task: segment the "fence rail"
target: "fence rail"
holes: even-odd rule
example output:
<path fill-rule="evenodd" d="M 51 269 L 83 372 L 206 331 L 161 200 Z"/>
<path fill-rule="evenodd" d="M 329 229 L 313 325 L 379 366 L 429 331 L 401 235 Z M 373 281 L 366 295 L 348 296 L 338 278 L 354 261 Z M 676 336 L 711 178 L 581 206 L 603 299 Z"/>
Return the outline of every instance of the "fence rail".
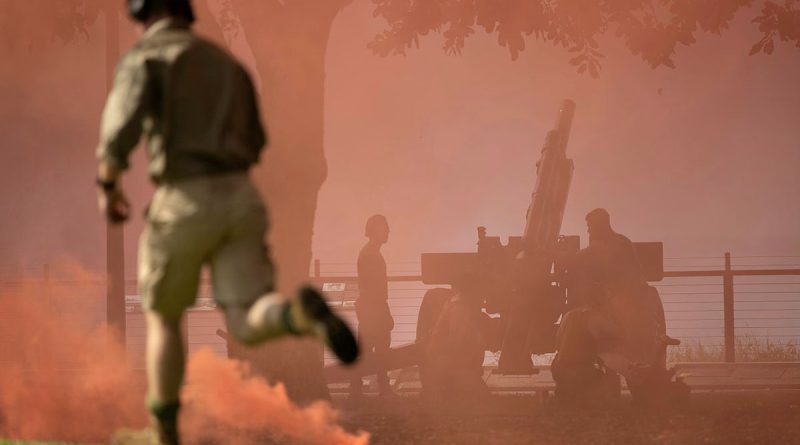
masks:
<path fill-rule="evenodd" d="M 748 268 L 735 268 L 730 252 L 721 257 L 679 257 L 674 260 L 722 260 L 720 265 L 692 265 L 667 266 L 663 282 L 655 283 L 664 302 L 668 331 L 673 336 L 681 339 L 690 347 L 700 344 L 722 347 L 724 362 L 735 362 L 737 340 L 800 348 L 800 267 L 773 268 L 776 259 L 788 258 L 794 262 L 786 266 L 796 266 L 800 256 L 744 256 L 749 262 L 740 265 Z M 423 286 L 421 274 L 390 275 L 390 306 L 393 313 L 407 313 L 410 308 L 415 315 L 425 291 L 433 286 Z M 353 264 L 331 263 L 336 267 L 326 268 L 316 259 L 313 269 L 313 279 L 319 283 L 357 283 Z M 407 324 L 416 325 L 407 321 L 405 315 L 400 315 L 400 328 Z M 755 259 L 772 260 L 766 264 L 759 264 Z M 402 272 L 412 270 L 404 262 Z M 790 281 L 788 277 L 798 277 L 798 281 Z M 759 281 L 747 282 L 757 276 Z M 700 269 L 687 270 L 693 266 Z M 679 267 L 684 270 L 669 270 Z"/>
<path fill-rule="evenodd" d="M 674 259 L 682 264 L 667 264 L 664 281 L 656 283 L 664 303 L 669 334 L 684 341 L 686 349 L 695 344 L 710 345 L 720 350 L 726 362 L 736 362 L 736 341 L 766 342 L 800 349 L 800 268 L 795 267 L 800 260 L 800 256 L 754 256 L 733 258 L 727 255 L 722 257 L 686 257 Z M 0 292 L 8 293 L 32 283 L 42 288 L 40 295 L 58 306 L 58 295 L 78 294 L 96 298 L 89 317 L 95 325 L 105 323 L 105 300 L 106 284 L 104 280 L 77 280 L 57 276 L 48 266 L 26 269 L 23 275 L 5 269 L 0 277 Z M 424 293 L 432 287 L 422 283 L 418 262 L 390 263 L 390 308 L 395 319 L 393 345 L 407 344 L 414 341 L 417 315 Z M 226 350 L 225 342 L 214 333 L 225 324 L 221 315 L 206 305 L 189 312 L 187 324 L 189 333 L 188 344 L 190 351 L 202 347 L 211 347 L 223 355 Z M 355 267 L 353 263 L 325 263 L 314 261 L 311 278 L 318 283 L 345 283 L 351 304 L 357 293 Z M 142 316 L 132 298 L 127 307 L 126 335 L 128 347 L 134 355 L 139 355 L 144 345 L 144 329 Z M 199 298 L 212 298 L 210 281 L 204 278 L 200 289 Z M 135 280 L 125 280 L 126 295 L 133 296 L 137 293 Z M 342 301 L 342 313 L 354 326 L 357 322 L 353 313 Z M 738 258 L 747 258 L 738 266 L 732 263 Z M 784 264 L 788 267 L 776 268 L 765 265 Z M 775 259 L 786 259 L 794 263 L 781 262 Z M 70 308 L 59 308 L 66 315 Z"/>

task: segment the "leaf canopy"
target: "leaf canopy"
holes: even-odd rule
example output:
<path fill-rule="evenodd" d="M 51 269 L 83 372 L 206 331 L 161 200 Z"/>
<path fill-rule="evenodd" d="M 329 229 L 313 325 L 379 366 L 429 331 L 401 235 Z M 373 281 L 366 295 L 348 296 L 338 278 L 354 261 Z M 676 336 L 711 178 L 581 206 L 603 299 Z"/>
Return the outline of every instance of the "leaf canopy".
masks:
<path fill-rule="evenodd" d="M 677 46 L 694 44 L 698 33 L 722 34 L 742 9 L 759 11 L 753 20 L 763 37 L 751 48 L 750 54 L 774 52 L 775 40 L 792 43 L 800 49 L 800 0 L 767 1 L 738 0 L 439 0 L 372 0 L 375 5 L 374 15 L 386 21 L 388 27 L 367 45 L 375 53 L 384 56 L 395 54 L 404 55 L 407 49 L 418 46 L 420 37 L 433 33 L 441 34 L 444 39 L 443 50 L 449 54 L 459 54 L 464 47 L 466 39 L 475 34 L 476 27 L 495 34 L 500 45 L 508 49 L 512 60 L 517 60 L 529 37 L 563 47 L 572 54 L 570 62 L 581 73 L 587 72 L 595 78 L 599 75 L 603 55 L 598 43 L 603 35 L 611 35 L 621 40 L 631 53 L 640 57 L 653 68 L 663 66 L 675 68 L 674 58 Z"/>
<path fill-rule="evenodd" d="M 69 42 L 79 37 L 88 37 L 88 29 L 98 18 L 106 7 L 109 0 L 3 0 L 4 11 L 0 16 L 0 32 L 2 49 L 6 51 L 27 50 L 33 48 L 37 48 L 54 41 Z"/>

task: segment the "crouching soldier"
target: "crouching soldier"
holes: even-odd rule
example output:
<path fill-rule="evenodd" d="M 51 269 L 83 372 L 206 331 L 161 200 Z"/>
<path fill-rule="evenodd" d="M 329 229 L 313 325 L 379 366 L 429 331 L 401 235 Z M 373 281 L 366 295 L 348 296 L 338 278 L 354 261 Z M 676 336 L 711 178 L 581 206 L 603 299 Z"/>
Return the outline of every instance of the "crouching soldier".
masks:
<path fill-rule="evenodd" d="M 579 252 L 569 270 L 569 298 L 573 309 L 564 315 L 557 336 L 557 353 L 551 368 L 557 387 L 557 395 L 563 400 L 576 400 L 619 393 L 619 374 L 625 377 L 628 385 L 635 397 L 651 395 L 653 386 L 670 386 L 671 375 L 665 368 L 666 345 L 674 343 L 666 334 L 662 304 L 656 290 L 647 284 L 633 244 L 630 240 L 612 229 L 608 212 L 603 209 L 595 209 L 586 216 L 590 245 Z"/>

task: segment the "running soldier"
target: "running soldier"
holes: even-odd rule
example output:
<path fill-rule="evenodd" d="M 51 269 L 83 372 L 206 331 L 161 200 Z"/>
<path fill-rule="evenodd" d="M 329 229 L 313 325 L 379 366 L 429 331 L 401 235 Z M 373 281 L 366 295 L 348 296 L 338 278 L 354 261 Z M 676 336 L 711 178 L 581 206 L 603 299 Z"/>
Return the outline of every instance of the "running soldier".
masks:
<path fill-rule="evenodd" d="M 177 423 L 185 361 L 180 325 L 183 313 L 195 301 L 201 269 L 210 265 L 215 300 L 224 312 L 229 333 L 248 346 L 286 335 L 313 335 L 325 342 L 344 363 L 353 363 L 359 354 L 355 338 L 345 324 L 331 312 L 320 293 L 306 286 L 291 300 L 275 292 L 274 271 L 264 239 L 269 224 L 266 209 L 248 174 L 267 141 L 258 112 L 256 91 L 247 72 L 229 53 L 194 35 L 190 26 L 194 19 L 190 0 L 127 0 L 128 13 L 146 29 L 138 43 L 121 58 L 103 116 L 98 154 L 98 206 L 111 224 L 127 221 L 131 210 L 118 178 L 128 167 L 129 155 L 144 134 L 148 148 L 150 176 L 157 187 L 146 215 L 146 226 L 140 238 L 138 276 L 146 319 L 147 339 L 146 355 L 148 386 L 147 401 L 153 428 L 144 432 L 121 434 L 112 443 L 179 444 Z"/>

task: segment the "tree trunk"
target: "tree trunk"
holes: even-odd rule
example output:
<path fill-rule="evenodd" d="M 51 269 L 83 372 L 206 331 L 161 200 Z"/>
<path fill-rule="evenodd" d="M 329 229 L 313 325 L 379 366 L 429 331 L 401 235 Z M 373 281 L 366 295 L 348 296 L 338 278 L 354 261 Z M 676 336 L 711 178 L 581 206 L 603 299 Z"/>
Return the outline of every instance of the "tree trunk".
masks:
<path fill-rule="evenodd" d="M 201 35 L 224 47 L 226 43 L 222 29 L 219 25 L 214 16 L 209 8 L 206 0 L 192 1 L 192 5 L 196 16 L 195 30 Z"/>
<path fill-rule="evenodd" d="M 246 37 L 256 57 L 261 84 L 262 110 L 269 137 L 269 146 L 254 176 L 268 203 L 271 221 L 269 241 L 277 267 L 279 289 L 292 295 L 299 283 L 308 280 L 315 212 L 318 192 L 327 175 L 323 150 L 325 54 L 331 25 L 334 17 L 345 1 L 291 0 L 282 5 L 277 0 L 234 0 Z M 317 342 L 288 339 L 270 343 L 248 354 L 256 371 L 284 383 L 293 399 L 303 401 L 329 397 L 322 376 L 322 348 Z"/>

